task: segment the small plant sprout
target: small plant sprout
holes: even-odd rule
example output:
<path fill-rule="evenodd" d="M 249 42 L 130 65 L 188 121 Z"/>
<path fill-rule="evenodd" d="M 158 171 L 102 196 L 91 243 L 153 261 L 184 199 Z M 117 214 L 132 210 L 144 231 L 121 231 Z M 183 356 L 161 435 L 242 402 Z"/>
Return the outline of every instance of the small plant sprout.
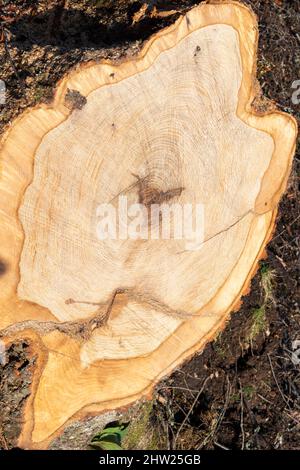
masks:
<path fill-rule="evenodd" d="M 264 304 L 274 303 L 273 289 L 276 275 L 275 270 L 271 269 L 268 265 L 264 263 L 262 266 L 260 273 L 261 273 L 261 285 L 263 290 L 264 298 Z"/>

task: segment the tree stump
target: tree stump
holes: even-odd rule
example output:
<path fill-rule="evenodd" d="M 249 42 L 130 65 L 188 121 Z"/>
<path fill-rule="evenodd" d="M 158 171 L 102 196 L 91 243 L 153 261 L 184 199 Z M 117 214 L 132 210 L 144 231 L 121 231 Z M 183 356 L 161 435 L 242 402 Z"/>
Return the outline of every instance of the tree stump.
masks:
<path fill-rule="evenodd" d="M 1 337 L 7 347 L 14 341 L 27 340 L 37 357 L 30 396 L 26 403 L 19 446 L 29 448 L 44 448 L 72 421 L 129 405 L 150 393 L 157 382 L 216 336 L 245 293 L 274 228 L 278 202 L 286 186 L 294 151 L 297 131 L 294 118 L 275 110 L 258 113 L 251 105 L 256 97 L 255 70 L 258 33 L 255 16 L 245 7 L 235 2 L 224 2 L 219 4 L 202 4 L 150 39 L 137 57 L 125 61 L 84 64 L 68 74 L 59 84 L 52 104 L 30 109 L 14 122 L 5 136 L 1 145 L 0 220 L 1 259 L 0 318 Z M 148 238 L 154 223 L 149 214 L 152 206 L 168 208 L 172 205 L 202 204 L 203 210 L 203 238 L 195 244 L 183 237 Z M 100 238 L 99 233 L 99 206 L 107 204 L 119 211 L 120 197 L 126 198 L 128 204 L 140 204 L 146 208 L 139 221 L 140 234 Z M 171 212 L 170 224 L 177 222 Z"/>

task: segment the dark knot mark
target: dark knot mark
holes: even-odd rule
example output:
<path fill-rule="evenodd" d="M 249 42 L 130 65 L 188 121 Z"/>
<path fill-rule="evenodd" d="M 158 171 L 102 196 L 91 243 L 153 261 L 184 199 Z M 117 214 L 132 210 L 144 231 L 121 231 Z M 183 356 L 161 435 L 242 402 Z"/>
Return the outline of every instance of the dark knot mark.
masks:
<path fill-rule="evenodd" d="M 194 57 L 198 57 L 197 56 L 201 50 L 201 47 L 198 45 L 197 45 L 194 52 Z"/>
<path fill-rule="evenodd" d="M 4 275 L 7 271 L 8 268 L 6 263 L 2 260 L 0 260 L 0 277 Z"/>
<path fill-rule="evenodd" d="M 79 325 L 81 329 L 80 333 L 82 334 L 84 333 L 86 337 L 90 337 L 92 331 L 96 328 L 98 328 L 106 324 L 109 319 L 111 313 L 117 296 L 126 293 L 126 289 L 119 288 L 114 290 L 109 300 L 105 303 L 97 302 L 75 300 L 71 298 L 67 299 L 65 302 L 66 305 L 77 304 L 93 305 L 98 307 L 92 319 L 83 320 L 76 325 L 77 329 Z"/>
<path fill-rule="evenodd" d="M 65 96 L 64 103 L 66 107 L 72 111 L 76 109 L 77 109 L 81 110 L 87 102 L 87 99 L 77 90 L 67 89 L 67 92 Z"/>
<path fill-rule="evenodd" d="M 141 178 L 137 175 L 133 174 L 133 176 L 138 179 L 138 184 L 139 190 L 138 188 L 139 203 L 145 205 L 149 209 L 151 205 L 156 204 L 160 204 L 165 203 L 169 201 L 175 197 L 179 197 L 184 189 L 183 187 L 175 188 L 165 191 L 161 191 L 153 187 L 148 183 L 147 178 Z"/>

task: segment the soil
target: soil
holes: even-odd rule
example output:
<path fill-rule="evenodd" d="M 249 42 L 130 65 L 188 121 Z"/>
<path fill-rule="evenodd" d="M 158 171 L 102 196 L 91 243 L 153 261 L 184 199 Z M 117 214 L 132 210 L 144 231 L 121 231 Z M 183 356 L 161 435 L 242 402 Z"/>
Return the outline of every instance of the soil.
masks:
<path fill-rule="evenodd" d="M 163 448 L 192 449 L 300 449 L 300 365 L 298 361 L 300 342 L 299 277 L 299 170 L 300 142 L 287 191 L 280 204 L 276 232 L 267 249 L 267 257 L 252 282 L 250 294 L 244 298 L 240 310 L 233 314 L 225 329 L 217 339 L 158 386 L 156 390 L 151 422 L 157 434 L 157 446 Z M 108 58 L 116 59 L 136 53 L 145 39 L 158 30 L 174 21 L 180 13 L 200 2 L 192 1 L 80 0 L 66 1 L 0 0 L 0 79 L 6 83 L 6 103 L 0 106 L 0 133 L 26 108 L 41 102 L 51 101 L 56 82 L 71 68 L 80 62 Z M 300 0 L 244 0 L 258 15 L 260 32 L 257 76 L 264 96 L 275 102 L 278 108 L 292 114 L 300 121 L 300 104 L 292 104 L 292 83 L 300 78 Z M 20 427 L 22 407 L 27 397 L 35 359 L 28 352 L 30 346 L 24 342 L 11 346 L 6 355 L 5 364 L 0 365 L 0 448 L 10 448 L 15 446 Z M 158 17 L 150 14 L 155 6 L 158 12 L 172 11 L 168 16 Z M 70 106 L 82 105 L 79 97 L 70 96 Z M 0 273 L 6 267 L 0 263 Z"/>

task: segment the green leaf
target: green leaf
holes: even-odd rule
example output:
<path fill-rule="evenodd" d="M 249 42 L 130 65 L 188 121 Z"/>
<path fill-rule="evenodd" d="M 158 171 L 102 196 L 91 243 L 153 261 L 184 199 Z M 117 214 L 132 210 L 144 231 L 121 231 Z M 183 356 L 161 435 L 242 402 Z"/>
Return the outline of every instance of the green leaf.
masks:
<path fill-rule="evenodd" d="M 92 443 L 91 446 L 92 448 L 104 450 L 122 450 L 122 447 L 117 444 L 112 442 L 100 441 L 101 442 Z"/>
<path fill-rule="evenodd" d="M 129 423 L 116 423 L 116 425 L 109 425 L 100 432 L 94 436 L 91 442 L 91 447 L 95 448 L 99 448 L 103 450 L 117 450 L 121 449 L 121 443 L 122 439 L 126 434 Z"/>
<path fill-rule="evenodd" d="M 116 434 L 120 435 L 121 438 L 123 438 L 127 432 L 127 430 L 129 423 L 122 423 L 122 424 L 114 426 L 110 426 L 106 427 L 100 432 L 93 437 L 93 441 L 95 438 L 96 440 L 101 439 L 104 435 L 111 434 Z"/>

